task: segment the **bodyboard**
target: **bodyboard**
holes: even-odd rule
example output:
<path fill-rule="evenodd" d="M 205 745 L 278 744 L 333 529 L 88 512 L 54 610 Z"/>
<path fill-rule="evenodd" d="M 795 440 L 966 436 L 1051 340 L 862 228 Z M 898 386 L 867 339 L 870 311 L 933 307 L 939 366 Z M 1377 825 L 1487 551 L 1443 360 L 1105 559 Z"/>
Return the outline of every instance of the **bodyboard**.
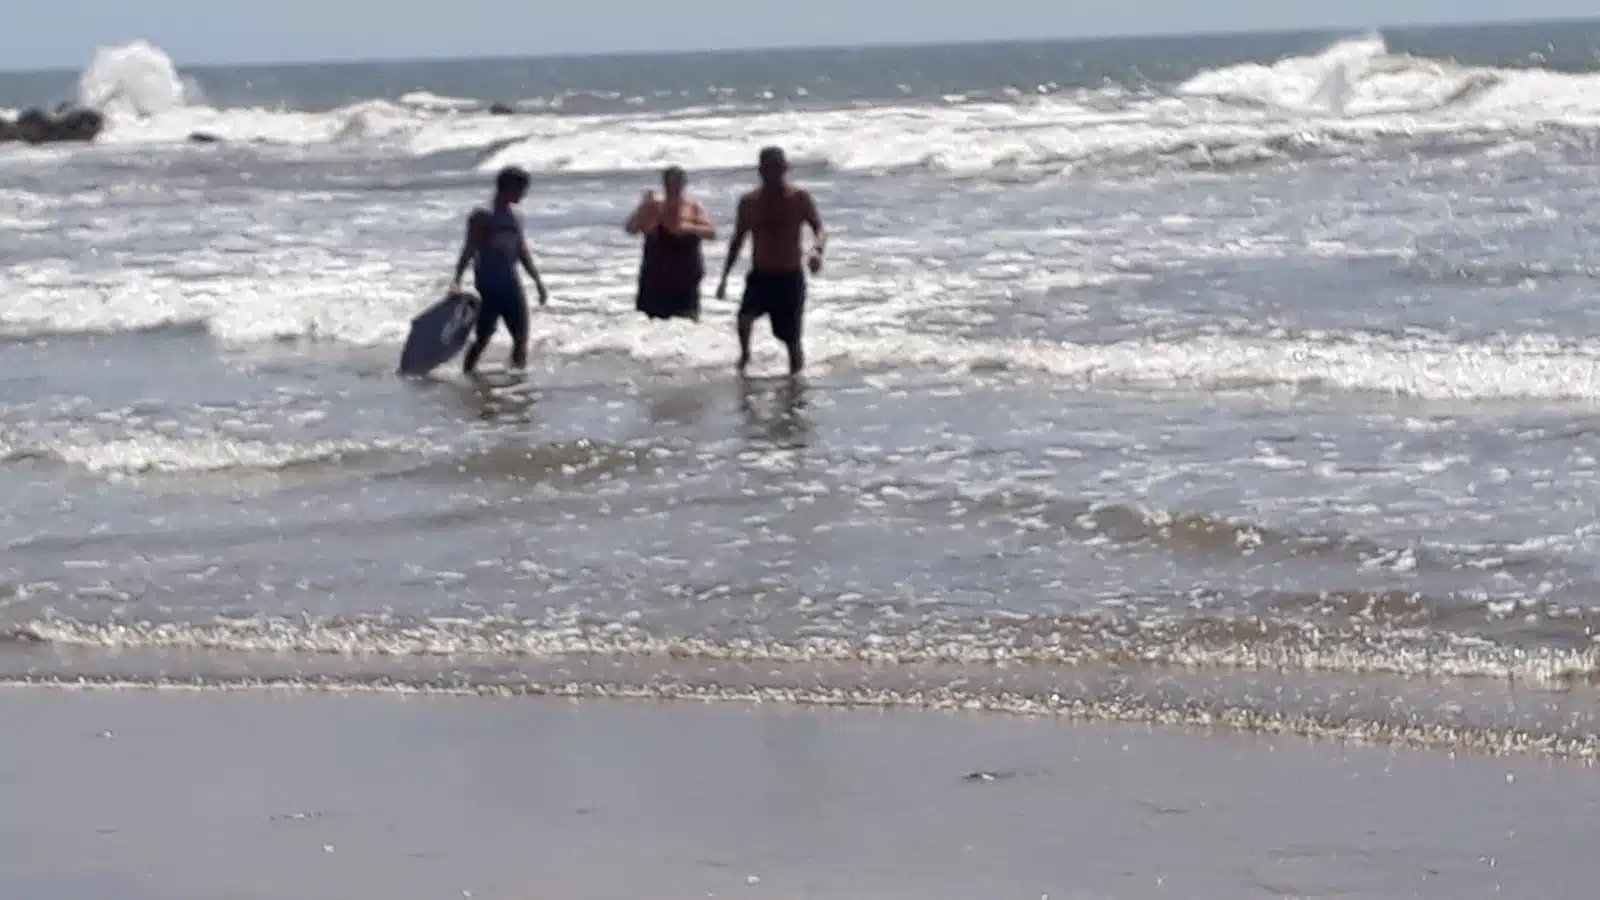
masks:
<path fill-rule="evenodd" d="M 403 375 L 422 375 L 447 362 L 461 352 L 471 337 L 478 316 L 479 302 L 475 294 L 456 290 L 414 317 L 401 356 L 398 372 Z"/>

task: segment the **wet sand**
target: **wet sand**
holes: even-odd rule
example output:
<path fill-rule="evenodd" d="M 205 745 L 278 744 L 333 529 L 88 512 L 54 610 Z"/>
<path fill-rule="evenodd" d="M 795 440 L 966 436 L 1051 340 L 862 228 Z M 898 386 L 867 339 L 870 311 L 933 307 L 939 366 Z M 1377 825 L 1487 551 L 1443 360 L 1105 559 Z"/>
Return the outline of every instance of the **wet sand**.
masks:
<path fill-rule="evenodd" d="M 354 900 L 358 898 L 609 898 L 666 897 L 988 898 L 1493 897 L 1580 896 L 1600 877 L 1586 834 L 1600 807 L 1600 784 L 1587 764 L 1529 758 L 1493 758 L 1268 737 L 950 713 L 846 711 L 712 704 L 230 692 L 6 690 L 0 696 L 9 735 L 0 745 L 0 783 L 9 813 L 0 819 L 0 894 L 12 900 L 113 898 Z"/>

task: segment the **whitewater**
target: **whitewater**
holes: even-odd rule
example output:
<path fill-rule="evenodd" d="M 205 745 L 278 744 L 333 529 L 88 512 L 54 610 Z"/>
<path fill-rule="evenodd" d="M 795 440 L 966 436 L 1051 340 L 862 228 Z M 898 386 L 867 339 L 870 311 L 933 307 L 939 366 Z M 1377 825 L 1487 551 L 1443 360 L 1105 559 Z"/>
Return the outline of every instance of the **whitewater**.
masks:
<path fill-rule="evenodd" d="M 486 100 L 443 97 L 419 89 L 322 112 L 207 106 L 202 88 L 149 43 L 102 49 L 80 78 L 78 100 L 111 113 L 101 148 L 12 152 L 9 164 L 31 168 L 75 160 L 109 166 L 159 153 L 172 176 L 163 191 L 202 217 L 157 228 L 205 227 L 198 182 L 241 153 L 301 172 L 316 164 L 335 169 L 327 183 L 304 191 L 295 176 L 254 175 L 268 193 L 254 216 L 299 215 L 303 206 L 386 185 L 402 190 L 405 176 L 360 175 L 363 161 L 380 161 L 419 178 L 466 183 L 512 163 L 576 189 L 581 179 L 633 172 L 638 180 L 671 161 L 718 175 L 747 168 L 753 147 L 781 142 L 800 166 L 827 178 L 925 172 L 1029 204 L 1031 191 L 1108 178 L 1125 189 L 1170 172 L 1245 173 L 1260 179 L 1306 163 L 1403 162 L 1420 154 L 1509 166 L 1534 155 L 1585 152 L 1600 127 L 1597 75 L 1477 68 L 1389 54 L 1381 36 L 1340 41 L 1316 55 L 1207 70 L 1165 89 L 1006 87 L 1024 98 L 979 103 L 960 97 L 874 108 L 756 110 L 711 104 L 628 114 L 554 114 L 549 98 L 522 99 L 514 115 L 487 115 Z M 961 272 L 885 274 L 852 270 L 830 282 L 834 296 L 817 321 L 840 335 L 829 355 L 865 364 L 986 365 L 994 360 L 1064 378 L 1210 387 L 1246 381 L 1307 382 L 1435 397 L 1588 397 L 1595 379 L 1594 347 L 1566 347 L 1552 334 L 1450 341 L 1367 332 L 1322 339 L 1237 333 L 1085 344 L 1068 340 L 972 341 L 925 334 L 902 324 L 937 296 L 941 306 L 1058 288 L 1131 286 L 1191 261 L 1258 258 L 1303 245 L 1327 258 L 1381 259 L 1441 278 L 1452 265 L 1470 279 L 1586 277 L 1592 256 L 1521 274 L 1516 263 L 1460 258 L 1434 242 L 1452 240 L 1445 204 L 1416 210 L 1419 224 L 1351 249 L 1341 230 L 1384 227 L 1353 208 L 1344 221 L 1326 224 L 1293 214 L 1241 226 L 1232 246 L 1191 239 L 1213 223 L 1189 208 L 1164 211 L 1165 229 L 1145 234 L 1135 221 L 1040 234 L 1060 261 L 1046 272 L 1002 251 Z M 406 328 L 407 302 L 438 281 L 387 259 L 349 259 L 365 252 L 336 230 L 289 247 L 255 250 L 259 269 L 210 279 L 200 290 L 179 290 L 181 267 L 118 271 L 118 303 L 91 279 L 44 260 L 7 271 L 4 322 L 12 331 L 132 329 L 201 322 L 222 340 L 243 342 L 313 336 L 367 346 L 391 346 Z M 617 351 L 675 367 L 720 364 L 720 353 L 660 336 L 642 323 L 604 329 L 578 314 L 548 338 L 556 352 Z M 148 186 L 124 182 L 42 196 L 24 188 L 5 191 L 3 213 L 12 229 L 37 235 L 59 217 L 117 205 Z M 577 226 L 542 236 L 564 268 L 605 274 L 584 280 L 612 292 L 627 279 L 633 256 L 616 236 Z M 605 198 L 582 190 L 549 200 L 541 215 L 584 221 L 616 211 L 628 192 Z M 330 305 L 323 265 L 336 256 L 371 276 L 365 296 Z M 945 237 L 931 226 L 854 245 L 863 260 Z M 425 204 L 416 223 L 444 243 L 460 210 Z M 1530 220 L 1559 214 L 1543 199 L 1525 198 Z M 186 146 L 197 133 L 226 142 L 222 151 Z M 965 225 L 990 229 L 994 210 L 979 208 Z M 568 296 L 580 310 L 594 299 L 587 283 Z M 98 224 L 112 238 L 145 224 Z M 268 220 L 255 225 L 263 234 L 295 226 Z"/>
<path fill-rule="evenodd" d="M 1381 738 L 1453 747 L 1594 756 L 1600 462 L 1590 448 L 1600 390 L 1600 324 L 1591 301 L 1599 269 L 1600 75 L 1567 48 L 1581 33 L 1513 30 L 1128 44 L 835 51 L 674 58 L 232 69 L 186 67 L 147 41 L 103 48 L 70 80 L 0 75 L 0 107 L 76 101 L 105 111 L 109 126 L 94 145 L 0 148 L 0 679 L 32 684 L 167 685 L 759 698 L 785 702 L 961 707 Z M 767 143 L 785 147 L 832 233 L 826 270 L 812 282 L 805 383 L 778 381 L 781 351 L 759 327 L 754 381 L 733 379 L 732 305 L 707 297 L 704 322 L 651 323 L 632 312 L 639 249 L 620 224 L 666 164 L 684 165 L 720 232 L 707 264 L 719 271 L 734 202 Z M 449 367 L 420 382 L 392 374 L 410 319 L 446 286 L 467 213 L 506 164 L 534 173 L 523 214 L 552 298 L 534 317 L 530 373 L 472 382 Z"/>

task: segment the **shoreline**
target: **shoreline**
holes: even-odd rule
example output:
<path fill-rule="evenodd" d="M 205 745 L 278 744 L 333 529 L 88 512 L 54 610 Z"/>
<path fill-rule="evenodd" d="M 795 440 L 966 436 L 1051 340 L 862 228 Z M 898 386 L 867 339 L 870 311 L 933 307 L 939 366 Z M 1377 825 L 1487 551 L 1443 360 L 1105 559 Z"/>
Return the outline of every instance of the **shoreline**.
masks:
<path fill-rule="evenodd" d="M 25 815 L 0 821 L 0 890 L 18 900 L 123 897 L 355 900 L 359 898 L 690 897 L 1164 897 L 1315 896 L 1461 898 L 1568 894 L 1600 877 L 1600 865 L 1580 837 L 1600 805 L 1600 783 L 1550 760 L 1461 758 L 1389 748 L 1332 746 L 1245 735 L 1192 735 L 1159 728 L 913 711 L 864 712 L 713 704 L 627 704 L 560 700 L 457 702 L 445 698 L 28 691 L 0 689 L 2 714 L 30 724 L 0 746 L 0 788 Z"/>
<path fill-rule="evenodd" d="M 1065 727 L 1148 729 L 1171 734 L 1174 739 L 1254 739 L 1295 742 L 1339 751 L 1373 749 L 1434 755 L 1445 759 L 1530 760 L 1590 769 L 1600 762 L 1600 735 L 1578 727 L 1573 735 L 1542 734 L 1510 725 L 1494 727 L 1444 722 L 1405 722 L 1406 709 L 1397 707 L 1395 720 L 1359 716 L 1360 698 L 1344 698 L 1345 708 L 1336 706 L 1337 688 L 1328 684 L 1328 706 L 1298 712 L 1264 707 L 1259 698 L 1281 691 L 1289 676 L 1246 678 L 1256 697 L 1222 705 L 1201 695 L 1165 706 L 1145 704 L 1124 694 L 1073 696 L 1069 688 L 1047 696 L 1018 692 L 985 693 L 936 684 L 896 688 L 851 682 L 849 671 L 817 676 L 813 684 L 761 683 L 761 678 L 730 678 L 727 666 L 714 674 L 613 681 L 518 677 L 499 680 L 457 670 L 454 677 L 417 678 L 371 672 L 363 674 L 250 673 L 185 676 L 78 673 L 72 676 L 21 676 L 0 672 L 0 698 L 6 693 L 287 697 L 291 696 L 396 698 L 402 700 L 556 702 L 651 707 L 763 708 L 784 711 L 850 715 L 969 715 L 992 720 L 1052 723 Z M 1388 696 L 1381 680 L 1364 686 L 1373 697 Z M 1543 711 L 1546 720 L 1559 716 L 1567 708 L 1552 704 Z M 1422 709 L 1424 697 L 1417 697 L 1412 707 Z M 613 669 L 628 663 L 609 661 Z M 1441 707 L 1451 701 L 1434 697 Z"/>

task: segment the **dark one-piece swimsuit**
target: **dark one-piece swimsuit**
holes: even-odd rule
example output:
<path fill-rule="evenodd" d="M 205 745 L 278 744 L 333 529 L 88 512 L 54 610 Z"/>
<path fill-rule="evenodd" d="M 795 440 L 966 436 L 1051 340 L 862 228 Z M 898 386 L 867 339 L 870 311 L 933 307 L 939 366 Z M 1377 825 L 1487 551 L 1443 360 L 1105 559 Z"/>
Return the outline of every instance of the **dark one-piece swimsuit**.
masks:
<path fill-rule="evenodd" d="M 701 238 L 692 234 L 675 234 L 658 225 L 645 234 L 635 307 L 652 319 L 679 317 L 698 319 L 700 311 L 700 287 L 705 271 Z"/>

